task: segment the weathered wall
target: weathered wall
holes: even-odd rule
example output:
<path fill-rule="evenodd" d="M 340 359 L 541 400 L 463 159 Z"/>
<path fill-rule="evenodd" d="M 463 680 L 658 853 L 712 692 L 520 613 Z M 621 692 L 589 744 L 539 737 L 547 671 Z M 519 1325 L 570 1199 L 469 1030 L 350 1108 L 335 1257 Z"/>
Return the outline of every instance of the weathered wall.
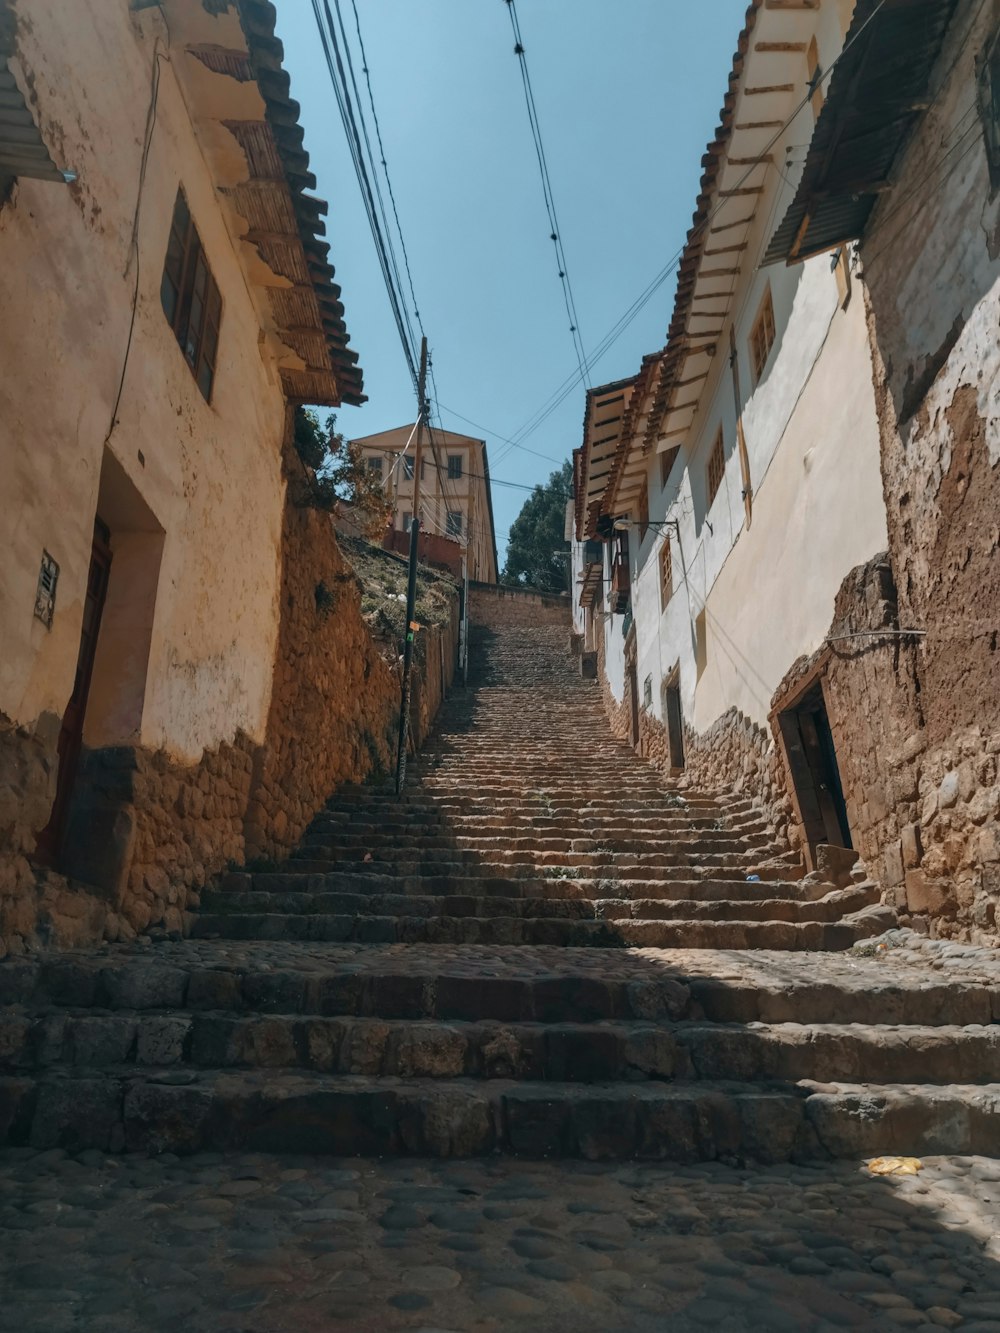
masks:
<path fill-rule="evenodd" d="M 497 629 L 514 626 L 523 627 L 546 624 L 566 627 L 567 633 L 572 625 L 570 597 L 539 593 L 500 585 L 493 586 L 485 583 L 470 583 L 469 616 L 473 624 L 487 628 Z"/>
<path fill-rule="evenodd" d="M 904 860 L 906 906 L 927 919 L 935 933 L 995 939 L 1000 901 L 1000 798 L 996 770 L 1000 739 L 1000 422 L 997 401 L 1000 374 L 1000 197 L 991 187 L 982 131 L 976 110 L 976 61 L 1000 20 L 1000 4 L 965 1 L 958 8 L 940 58 L 928 111 L 895 170 L 894 191 L 879 206 L 862 246 L 875 354 L 874 380 L 879 419 L 889 544 L 902 627 L 925 631 L 912 651 L 912 686 L 899 690 L 892 713 L 908 724 L 911 694 L 914 700 L 908 787 L 898 844 L 887 839 L 884 856 Z M 913 197 L 903 210 L 892 200 Z"/>
<path fill-rule="evenodd" d="M 193 59 L 177 50 L 166 59 L 160 39 L 160 89 L 139 220 L 139 295 L 128 367 L 109 450 L 165 534 L 141 718 L 115 741 L 166 749 L 177 761 L 197 762 L 204 749 L 232 739 L 240 727 L 260 739 L 266 719 L 276 633 L 284 402 L 269 352 L 259 346 L 260 321 L 196 132 L 175 80 L 174 61 Z M 75 670 L 85 585 L 103 458 L 129 336 L 136 268 L 130 244 L 159 21 L 154 11 L 130 16 L 128 5 L 17 0 L 20 75 L 53 153 L 79 175 L 71 187 L 22 179 L 0 214 L 4 322 L 0 330 L 0 456 L 8 486 L 0 523 L 0 547 L 7 553 L 0 576 L 4 647 L 0 668 L 0 709 L 29 726 L 46 710 L 62 715 Z M 224 301 L 213 403 L 204 401 L 160 306 L 159 288 L 177 186 L 182 184 Z M 42 548 L 49 550 L 61 566 L 55 618 L 50 631 L 31 615 Z M 123 553 L 111 583 L 129 562 Z"/>
<path fill-rule="evenodd" d="M 18 51 L 14 69 L 56 161 L 78 173 L 70 186 L 22 179 L 0 209 L 0 290 L 5 316 L 0 329 L 0 466 L 6 483 L 0 515 L 0 711 L 9 721 L 0 736 L 0 806 L 19 805 L 16 827 L 4 828 L 0 893 L 27 892 L 29 853 L 51 809 L 58 728 L 75 676 L 95 514 L 109 526 L 114 560 L 84 730 L 84 745 L 158 755 L 154 769 L 186 774 L 216 763 L 216 755 L 264 740 L 277 635 L 282 494 L 281 459 L 285 407 L 272 346 L 262 333 L 240 255 L 175 75 L 186 53 L 168 48 L 159 12 L 82 0 L 70 7 L 55 0 L 16 0 Z M 177 186 L 183 186 L 224 304 L 212 403 L 205 403 L 161 308 L 159 288 Z M 42 550 L 61 567 L 51 629 L 32 615 Z M 135 255 L 132 232 L 154 68 L 160 71 L 156 115 L 142 191 Z M 154 834 L 118 825 L 115 893 L 132 844 Z M 87 808 L 100 809 L 108 788 L 129 781 L 90 767 L 97 784 Z M 235 15 L 215 18 L 198 8 L 199 22 L 224 45 Z M 253 84 L 239 96 L 260 101 Z M 155 802 L 168 809 L 171 788 Z M 233 140 L 234 170 L 243 161 Z"/>
<path fill-rule="evenodd" d="M 293 848 L 315 813 L 341 783 L 359 783 L 392 767 L 401 688 L 395 652 L 387 657 L 363 618 L 358 581 L 340 552 L 328 515 L 308 506 L 297 459 L 288 457 L 290 475 L 282 527 L 281 619 L 269 716 L 262 744 L 243 734 L 204 753 L 196 764 L 177 763 L 167 752 L 139 746 L 106 747 L 84 753 L 86 799 L 77 803 L 72 816 L 88 829 L 80 885 L 33 875 L 23 855 L 12 863 L 0 904 L 0 955 L 46 942 L 57 946 L 131 937 L 151 926 L 179 933 L 185 928 L 185 910 L 198 904 L 198 890 L 223 867 L 256 858 L 280 859 Z M 412 706 L 412 727 L 415 744 L 425 739 L 454 671 L 458 632 L 457 593 L 449 623 L 422 631 L 416 652 Z M 43 766 L 32 754 L 38 743 L 25 731 L 3 751 L 8 761 L 0 776 L 28 802 L 49 800 L 34 776 Z M 0 803 L 0 827 L 15 826 L 26 804 Z M 19 752 L 28 755 L 19 765 L 9 758 Z"/>

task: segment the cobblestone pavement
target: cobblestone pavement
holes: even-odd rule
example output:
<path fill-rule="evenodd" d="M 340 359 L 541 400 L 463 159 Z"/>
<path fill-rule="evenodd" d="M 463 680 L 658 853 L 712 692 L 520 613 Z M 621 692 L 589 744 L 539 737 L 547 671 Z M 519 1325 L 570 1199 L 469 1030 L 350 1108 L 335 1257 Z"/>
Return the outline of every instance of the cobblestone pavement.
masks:
<path fill-rule="evenodd" d="M 916 1177 L 875 1178 L 860 1163 L 744 1170 L 717 1164 L 683 1167 L 522 1162 L 502 1159 L 439 1163 L 203 1154 L 183 1159 L 8 1149 L 0 1153 L 0 1328 L 19 1333 L 142 1333 L 168 1329 L 269 1333 L 407 1329 L 433 1333 L 496 1333 L 500 1330 L 678 1331 L 904 1329 L 1000 1333 L 1000 1162 L 979 1158 L 928 1158 Z"/>

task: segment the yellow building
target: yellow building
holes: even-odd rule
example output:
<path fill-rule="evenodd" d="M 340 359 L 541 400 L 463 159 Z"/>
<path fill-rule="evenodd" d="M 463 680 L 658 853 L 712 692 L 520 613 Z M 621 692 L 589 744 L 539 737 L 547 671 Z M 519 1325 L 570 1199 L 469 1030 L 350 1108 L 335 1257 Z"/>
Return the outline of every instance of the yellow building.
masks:
<path fill-rule="evenodd" d="M 487 451 L 483 440 L 435 428 L 424 436 L 420 483 L 420 518 L 424 535 L 446 539 L 468 553 L 470 580 L 496 584 L 498 575 L 496 547 Z M 414 443 L 412 426 L 404 426 L 361 438 L 355 442 L 360 445 L 366 466 L 380 476 L 387 493 L 392 498 L 395 533 L 408 534 L 414 511 Z"/>

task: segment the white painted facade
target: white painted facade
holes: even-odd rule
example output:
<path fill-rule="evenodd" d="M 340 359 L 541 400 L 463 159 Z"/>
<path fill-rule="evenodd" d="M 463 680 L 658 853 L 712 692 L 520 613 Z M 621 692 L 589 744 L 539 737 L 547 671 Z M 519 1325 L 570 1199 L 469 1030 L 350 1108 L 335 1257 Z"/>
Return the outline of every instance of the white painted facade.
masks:
<path fill-rule="evenodd" d="M 689 421 L 666 416 L 654 441 L 642 437 L 652 409 L 652 386 L 632 418 L 626 471 L 609 485 L 603 512 L 630 519 L 631 609 L 635 622 L 638 702 L 665 726 L 665 686 L 678 669 L 684 722 L 702 734 L 731 708 L 766 727 L 773 694 L 795 660 L 820 648 L 829 626 L 836 594 L 847 572 L 885 547 L 887 538 L 879 459 L 879 440 L 863 290 L 854 276 L 844 289 L 845 264 L 826 254 L 792 266 L 759 267 L 771 236 L 793 196 L 801 150 L 812 135 L 815 111 L 808 100 L 770 149 L 771 132 L 742 128 L 763 121 L 784 123 L 807 92 L 806 51 L 814 38 L 822 68 L 829 68 L 841 49 L 854 4 L 823 0 L 818 11 L 759 8 L 732 113 L 733 128 L 709 207 L 709 254 L 737 242 L 736 259 L 701 257 L 699 272 L 715 264 L 726 277 L 698 279 L 706 309 L 724 311 L 712 352 L 695 362 L 697 386 L 681 393 L 694 404 Z M 768 288 L 773 302 L 775 340 L 759 380 L 755 384 L 750 347 L 752 330 Z M 626 694 L 622 618 L 608 617 L 606 678 L 616 701 Z M 738 442 L 736 393 L 730 362 L 731 337 L 735 342 L 752 509 L 748 526 Z M 708 464 L 721 426 L 726 461 L 720 486 L 709 504 Z M 661 549 L 671 541 L 672 593 L 666 601 L 661 591 Z M 747 181 L 761 189 L 755 196 L 724 198 L 718 193 Z M 642 535 L 638 493 L 645 480 L 650 528 Z M 741 165 L 767 151 L 771 165 L 749 169 Z M 780 97 L 747 90 L 794 85 Z M 661 458 L 677 449 L 664 485 Z M 747 217 L 747 227 L 730 230 L 729 219 Z M 689 321 L 684 334 L 697 339 L 699 324 Z M 801 49 L 776 56 L 772 49 L 791 45 Z"/>

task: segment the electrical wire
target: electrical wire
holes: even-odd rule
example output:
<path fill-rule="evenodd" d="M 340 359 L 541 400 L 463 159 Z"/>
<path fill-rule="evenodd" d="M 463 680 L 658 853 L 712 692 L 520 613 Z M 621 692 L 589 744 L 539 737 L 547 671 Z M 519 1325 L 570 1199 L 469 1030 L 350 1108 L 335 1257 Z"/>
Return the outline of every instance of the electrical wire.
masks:
<path fill-rule="evenodd" d="M 126 375 L 133 343 L 140 296 L 140 276 L 141 272 L 139 230 L 145 182 L 153 135 L 156 126 L 161 67 L 160 60 L 169 61 L 170 56 L 159 49 L 159 36 L 154 45 L 151 79 L 150 103 L 148 108 L 141 156 L 137 194 L 125 272 L 127 276 L 129 263 L 134 261 L 135 272 L 128 333 L 117 390 L 108 428 L 103 443 L 107 446 L 118 422 L 118 413 L 122 399 Z"/>
<path fill-rule="evenodd" d="M 692 241 L 709 228 L 730 201 L 729 197 L 720 200 L 705 219 L 692 229 L 684 243 L 605 336 L 588 358 L 588 368 L 592 369 L 622 335 L 663 283 L 676 269 Z M 539 428 L 575 389 L 584 377 L 577 372 L 570 375 L 545 403 L 511 437 L 519 445 Z M 768 155 L 813 96 L 816 88 L 810 88 L 762 151 L 759 157 L 742 175 L 734 188 L 739 191 Z M 877 5 L 820 78 L 819 87 L 828 82 L 834 71 L 881 11 L 888 0 L 878 0 Z M 503 452 L 496 459 L 502 462 Z"/>
<path fill-rule="evenodd" d="M 347 139 L 352 161 L 361 191 L 362 198 L 400 341 L 412 382 L 419 395 L 419 378 L 416 361 L 416 353 L 398 281 L 399 270 L 392 249 L 392 239 L 380 219 L 380 213 L 362 145 L 362 136 L 358 126 L 358 116 L 364 119 L 360 104 L 356 116 L 350 93 L 347 76 L 329 0 L 311 0 L 314 15 L 331 83 Z M 384 202 L 381 213 L 384 222 Z"/>
<path fill-rule="evenodd" d="M 554 197 L 528 65 L 517 12 L 515 0 L 506 0 L 515 40 L 514 52 L 518 58 L 528 114 L 541 180 L 546 209 L 550 227 L 550 238 L 554 246 L 559 278 L 562 285 L 563 297 L 578 365 L 580 379 L 589 387 L 588 366 L 560 228 L 558 222 Z"/>

